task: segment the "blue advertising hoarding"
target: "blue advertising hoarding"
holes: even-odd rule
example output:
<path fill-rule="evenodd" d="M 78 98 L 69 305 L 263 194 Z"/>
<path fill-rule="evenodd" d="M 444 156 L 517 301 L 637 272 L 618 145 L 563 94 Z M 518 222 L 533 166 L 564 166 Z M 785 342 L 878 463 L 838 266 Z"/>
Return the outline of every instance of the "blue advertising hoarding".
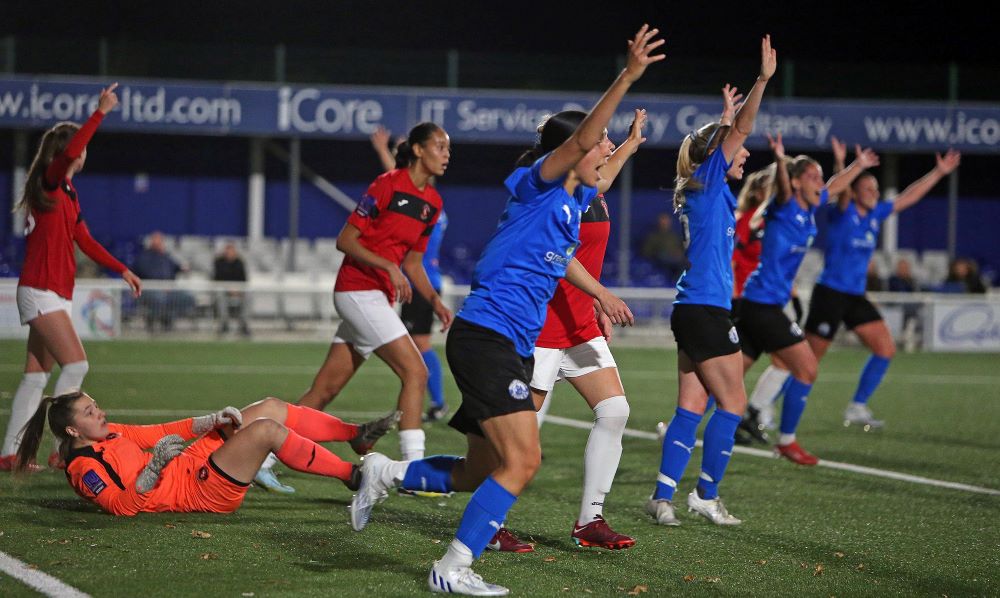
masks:
<path fill-rule="evenodd" d="M 358 139 L 368 137 L 379 125 L 399 134 L 421 120 L 432 120 L 445 126 L 455 142 L 525 144 L 533 138 L 538 123 L 545 115 L 564 109 L 587 109 L 597 100 L 598 94 L 460 89 L 330 87 L 142 80 L 121 82 L 118 92 L 121 104 L 105 121 L 104 130 L 206 135 L 327 137 L 337 139 Z M 830 136 L 883 151 L 930 152 L 952 147 L 967 153 L 1000 153 L 1000 105 L 854 101 L 766 99 L 763 103 L 749 147 L 764 148 L 767 131 L 781 131 L 789 149 L 829 148 Z M 107 81 L 85 78 L 0 77 L 0 128 L 43 128 L 61 120 L 83 121 L 96 106 L 98 94 Z M 717 98 L 656 95 L 632 95 L 626 98 L 608 128 L 612 138 L 621 139 L 627 132 L 634 108 L 643 107 L 648 112 L 647 144 L 657 147 L 675 147 L 689 131 L 718 117 L 722 102 Z"/>

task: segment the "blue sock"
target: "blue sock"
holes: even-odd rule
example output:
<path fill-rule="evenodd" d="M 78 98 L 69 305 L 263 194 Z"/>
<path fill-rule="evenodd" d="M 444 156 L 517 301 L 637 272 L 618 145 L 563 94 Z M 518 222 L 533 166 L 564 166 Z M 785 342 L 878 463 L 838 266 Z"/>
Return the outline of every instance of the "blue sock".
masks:
<path fill-rule="evenodd" d="M 676 487 L 682 476 L 690 459 L 696 440 L 696 432 L 702 418 L 699 414 L 677 407 L 675 414 L 668 427 L 663 441 L 659 473 L 654 494 L 655 499 L 672 500 Z"/>
<path fill-rule="evenodd" d="M 794 434 L 806 406 L 806 400 L 813 385 L 804 383 L 789 376 L 789 382 L 786 387 L 782 409 L 780 427 L 781 434 Z"/>
<path fill-rule="evenodd" d="M 886 358 L 875 355 L 871 355 L 864 367 L 861 374 L 858 387 L 853 400 L 856 403 L 866 404 L 871 396 L 877 388 L 888 368 L 891 360 Z"/>
<path fill-rule="evenodd" d="M 465 510 L 455 537 L 466 546 L 472 553 L 474 558 L 478 559 L 491 539 L 503 524 L 508 511 L 516 501 L 517 497 L 504 488 L 490 476 L 481 484 L 473 494 Z"/>
<path fill-rule="evenodd" d="M 451 471 L 455 464 L 464 458 L 455 456 L 443 455 L 437 455 L 411 462 L 406 471 L 401 487 L 407 490 L 448 493 L 453 491 L 451 483 Z"/>
<path fill-rule="evenodd" d="M 708 400 L 706 404 L 705 413 L 709 413 L 712 409 L 716 407 L 716 401 L 714 395 L 709 395 Z"/>
<path fill-rule="evenodd" d="M 735 432 L 742 418 L 738 415 L 717 409 L 709 421 L 704 431 L 702 469 L 698 485 L 699 495 L 704 499 L 713 499 L 718 497 L 718 486 L 721 481 L 730 460 L 735 440 Z"/>
<path fill-rule="evenodd" d="M 439 358 L 434 349 L 429 349 L 421 354 L 429 374 L 427 387 L 430 394 L 431 403 L 434 407 L 439 408 L 444 407 L 443 382 L 442 370 Z"/>

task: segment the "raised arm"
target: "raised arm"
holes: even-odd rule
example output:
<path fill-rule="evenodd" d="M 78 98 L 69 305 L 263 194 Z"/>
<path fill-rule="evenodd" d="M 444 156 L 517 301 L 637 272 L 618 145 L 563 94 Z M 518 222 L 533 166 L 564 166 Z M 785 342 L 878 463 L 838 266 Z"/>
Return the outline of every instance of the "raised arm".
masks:
<path fill-rule="evenodd" d="M 774 74 L 776 70 L 776 51 L 771 46 L 770 34 L 761 39 L 761 68 L 757 79 L 742 105 L 737 110 L 734 122 L 720 121 L 723 126 L 732 125 L 732 129 L 722 144 L 727 162 L 732 162 L 737 152 L 751 133 L 753 129 L 754 123 L 767 82 Z M 735 92 L 735 88 L 731 91 Z"/>
<path fill-rule="evenodd" d="M 925 196 L 941 179 L 955 170 L 960 165 L 961 153 L 950 148 L 943 157 L 940 153 L 935 153 L 936 165 L 931 171 L 907 187 L 893 202 L 893 211 L 898 213 L 912 206 Z"/>
<path fill-rule="evenodd" d="M 834 159 L 832 174 L 836 174 L 845 169 L 846 162 L 847 148 L 846 144 L 839 140 L 836 136 L 831 136 L 831 149 Z M 832 196 L 831 199 L 836 201 L 841 210 L 845 209 L 851 198 L 851 194 L 846 190 L 839 194 Z"/>
<path fill-rule="evenodd" d="M 606 127 L 620 102 L 631 85 L 643 75 L 647 66 L 664 59 L 665 54 L 651 55 L 651 52 L 665 43 L 662 39 L 653 41 L 659 30 L 644 24 L 632 39 L 628 41 L 629 48 L 627 66 L 619 75 L 579 126 L 572 136 L 550 154 L 541 166 L 540 174 L 544 180 L 553 181 L 561 178 L 567 173 L 597 144 L 604 138 Z"/>
<path fill-rule="evenodd" d="M 377 155 L 384 170 L 387 172 L 395 169 L 395 159 L 389 147 L 390 132 L 380 125 L 370 137 L 371 144 Z"/>
<path fill-rule="evenodd" d="M 836 196 L 846 191 L 850 185 L 864 170 L 879 165 L 879 158 L 877 154 L 869 148 L 862 150 L 860 145 L 855 145 L 855 152 L 856 156 L 854 161 L 847 167 L 833 175 L 826 183 L 826 187 L 830 196 Z M 845 208 L 842 204 L 840 207 Z"/>
<path fill-rule="evenodd" d="M 108 87 L 102 90 L 100 94 L 97 109 L 84 124 L 74 135 L 63 152 L 53 158 L 46 169 L 44 183 L 47 188 L 52 189 L 59 185 L 66 176 L 73 162 L 81 155 L 106 114 L 112 110 L 118 103 L 118 99 L 114 91 L 119 83 L 114 83 Z"/>
<path fill-rule="evenodd" d="M 792 197 L 792 190 L 787 167 L 785 151 L 783 145 L 781 132 L 779 132 L 773 137 L 767 133 L 767 138 L 775 158 L 775 175 L 776 193 L 775 200 L 779 203 L 785 203 Z"/>
<path fill-rule="evenodd" d="M 601 179 L 598 184 L 598 193 L 604 193 L 609 189 L 629 158 L 637 152 L 640 145 L 647 140 L 642 134 L 642 129 L 646 123 L 647 117 L 645 109 L 636 109 L 634 119 L 627 139 L 615 149 L 608 161 L 601 169 Z"/>

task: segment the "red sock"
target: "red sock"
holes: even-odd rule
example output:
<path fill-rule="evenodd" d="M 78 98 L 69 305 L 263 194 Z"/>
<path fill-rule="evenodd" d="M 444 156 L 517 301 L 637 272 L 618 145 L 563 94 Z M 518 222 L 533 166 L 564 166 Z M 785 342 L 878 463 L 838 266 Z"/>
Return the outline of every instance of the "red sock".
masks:
<path fill-rule="evenodd" d="M 309 439 L 317 442 L 340 441 L 347 441 L 357 437 L 359 425 L 344 422 L 338 418 L 327 413 L 303 406 L 288 404 L 285 425 L 288 428 Z"/>
<path fill-rule="evenodd" d="M 277 458 L 286 465 L 298 471 L 346 480 L 350 480 L 353 464 L 344 461 L 323 447 L 289 429 L 286 439 L 276 454 Z"/>

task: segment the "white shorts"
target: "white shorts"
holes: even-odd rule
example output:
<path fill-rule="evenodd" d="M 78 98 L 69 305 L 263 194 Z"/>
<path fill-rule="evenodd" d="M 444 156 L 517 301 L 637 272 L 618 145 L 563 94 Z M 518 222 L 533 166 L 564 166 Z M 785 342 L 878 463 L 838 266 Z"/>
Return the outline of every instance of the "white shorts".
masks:
<path fill-rule="evenodd" d="M 342 321 L 332 342 L 352 344 L 354 350 L 366 359 L 378 348 L 409 333 L 396 312 L 390 304 L 384 293 L 378 290 L 366 291 L 334 292 L 334 305 Z"/>
<path fill-rule="evenodd" d="M 23 286 L 17 286 L 16 298 L 21 324 L 25 325 L 36 317 L 57 311 L 65 311 L 72 318 L 72 302 L 60 296 L 52 291 Z"/>
<path fill-rule="evenodd" d="M 597 337 L 587 342 L 565 349 L 558 349 L 535 347 L 534 352 L 534 369 L 530 386 L 539 390 L 551 391 L 557 381 L 562 379 L 579 377 L 604 368 L 617 368 L 616 362 L 604 337 Z"/>

